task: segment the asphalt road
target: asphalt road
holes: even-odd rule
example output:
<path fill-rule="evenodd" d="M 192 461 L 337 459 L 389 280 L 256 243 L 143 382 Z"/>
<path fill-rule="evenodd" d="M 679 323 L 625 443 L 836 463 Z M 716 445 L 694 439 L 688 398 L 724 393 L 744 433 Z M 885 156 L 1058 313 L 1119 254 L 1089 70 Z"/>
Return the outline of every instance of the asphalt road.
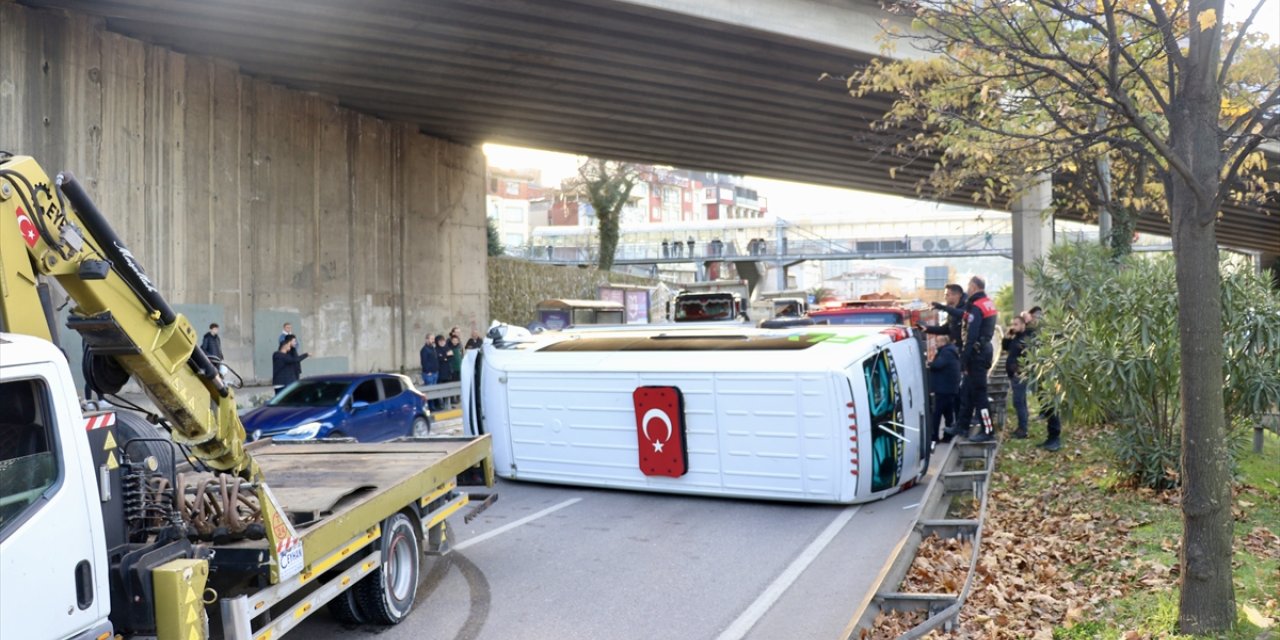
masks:
<path fill-rule="evenodd" d="M 713 499 L 588 489 L 506 481 L 496 486 L 500 499 L 468 526 L 459 517 L 451 518 L 456 551 L 448 557 L 426 559 L 416 607 L 410 618 L 397 627 L 343 627 L 322 610 L 293 634 L 313 640 L 378 636 L 380 640 L 580 639 L 818 639 L 839 637 L 908 526 L 925 491 L 919 487 L 884 501 L 849 507 Z"/>

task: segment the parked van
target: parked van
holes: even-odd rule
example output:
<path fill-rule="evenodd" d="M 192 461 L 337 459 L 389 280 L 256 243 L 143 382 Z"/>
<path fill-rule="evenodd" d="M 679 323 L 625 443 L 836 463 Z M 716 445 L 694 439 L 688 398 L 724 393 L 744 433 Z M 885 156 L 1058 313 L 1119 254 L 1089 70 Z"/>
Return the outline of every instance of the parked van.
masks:
<path fill-rule="evenodd" d="M 462 380 L 465 429 L 472 434 L 492 434 L 497 475 L 509 479 L 699 495 L 848 504 L 883 498 L 909 487 L 926 472 L 931 447 L 926 425 L 928 398 L 920 340 L 906 327 L 808 327 L 773 331 L 742 326 L 709 326 L 639 330 L 563 332 L 519 340 L 495 336 L 479 353 L 468 353 Z"/>

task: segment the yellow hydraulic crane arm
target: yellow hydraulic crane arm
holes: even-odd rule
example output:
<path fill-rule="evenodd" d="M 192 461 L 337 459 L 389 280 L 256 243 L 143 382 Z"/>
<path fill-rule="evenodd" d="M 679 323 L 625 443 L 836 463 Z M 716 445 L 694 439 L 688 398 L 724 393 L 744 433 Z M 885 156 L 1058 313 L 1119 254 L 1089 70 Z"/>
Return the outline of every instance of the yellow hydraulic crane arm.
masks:
<path fill-rule="evenodd" d="M 196 345 L 196 332 L 185 316 L 175 313 L 71 173 L 60 173 L 53 182 L 33 158 L 0 155 L 0 330 L 54 339 L 48 292 L 40 286 L 39 275 L 55 278 L 75 303 L 67 324 L 81 334 L 95 355 L 107 356 L 137 380 L 168 420 L 174 441 L 190 446 L 193 455 L 215 470 L 236 474 L 252 482 L 260 480 L 259 468 L 244 448 L 244 430 L 236 412 L 235 398 L 207 357 Z"/>

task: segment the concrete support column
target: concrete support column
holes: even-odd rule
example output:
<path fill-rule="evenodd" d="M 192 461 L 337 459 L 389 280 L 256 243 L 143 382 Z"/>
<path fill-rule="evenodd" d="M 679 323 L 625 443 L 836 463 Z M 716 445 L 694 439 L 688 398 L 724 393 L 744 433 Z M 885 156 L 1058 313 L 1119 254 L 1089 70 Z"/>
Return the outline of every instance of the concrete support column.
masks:
<path fill-rule="evenodd" d="M 785 259 L 787 250 L 786 245 L 787 240 L 785 232 L 786 224 L 783 220 L 777 220 L 775 227 L 775 254 L 777 258 L 776 267 L 776 285 L 778 291 L 783 291 L 787 289 L 787 271 Z"/>
<path fill-rule="evenodd" d="M 1014 301 L 1015 313 L 1024 310 L 1034 305 L 1034 293 L 1030 288 L 1024 269 L 1051 249 L 1053 240 L 1053 230 L 1051 178 L 1041 173 L 1014 203 L 1012 209 Z"/>

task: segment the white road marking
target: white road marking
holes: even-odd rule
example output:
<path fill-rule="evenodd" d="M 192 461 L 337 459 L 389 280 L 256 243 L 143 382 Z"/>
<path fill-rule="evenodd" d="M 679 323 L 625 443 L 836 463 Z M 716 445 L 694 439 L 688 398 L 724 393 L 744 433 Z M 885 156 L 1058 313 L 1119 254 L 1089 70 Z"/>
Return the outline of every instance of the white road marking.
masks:
<path fill-rule="evenodd" d="M 511 530 L 534 521 L 561 509 L 580 502 L 583 498 L 573 498 L 557 504 L 535 513 L 497 528 L 484 533 L 474 538 L 468 539 L 453 546 L 454 550 L 459 551 L 507 532 Z"/>
<path fill-rule="evenodd" d="M 844 509 L 757 598 L 731 625 L 718 636 L 716 640 L 738 640 L 743 638 L 832 541 L 861 507 L 854 506 Z"/>

